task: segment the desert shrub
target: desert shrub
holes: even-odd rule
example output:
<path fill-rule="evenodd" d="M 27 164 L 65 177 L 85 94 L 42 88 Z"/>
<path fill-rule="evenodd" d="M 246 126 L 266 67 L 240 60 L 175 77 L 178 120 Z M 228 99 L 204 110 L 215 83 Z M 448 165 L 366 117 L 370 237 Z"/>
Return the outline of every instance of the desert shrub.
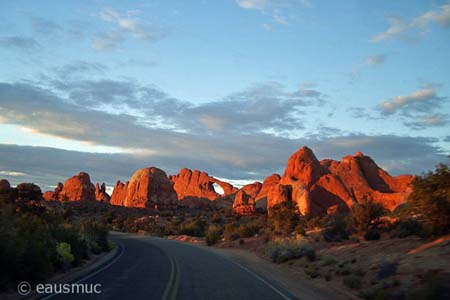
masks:
<path fill-rule="evenodd" d="M 306 268 L 308 269 L 304 269 L 304 274 L 313 279 L 316 278 L 320 277 L 320 273 L 318 269 L 316 268 Z"/>
<path fill-rule="evenodd" d="M 362 285 L 362 282 L 361 277 L 354 275 L 349 275 L 351 276 L 344 277 L 343 280 L 344 285 L 352 289 L 360 289 Z"/>
<path fill-rule="evenodd" d="M 423 229 L 421 223 L 415 220 L 411 219 L 407 219 L 405 220 L 399 220 L 394 223 L 391 228 L 391 231 L 390 236 L 393 237 L 403 238 L 406 237 L 413 235 L 421 235 Z"/>
<path fill-rule="evenodd" d="M 271 225 L 272 229 L 285 235 L 291 233 L 298 224 L 299 220 L 298 208 L 296 203 L 292 201 L 287 201 L 277 204 L 270 209 L 269 216 L 269 221 Z"/>
<path fill-rule="evenodd" d="M 370 200 L 365 200 L 361 203 L 353 205 L 349 217 L 349 225 L 353 227 L 361 233 L 365 232 L 381 223 L 380 218 L 384 215 L 386 211 L 384 207 L 379 203 L 374 202 Z"/>
<path fill-rule="evenodd" d="M 227 223 L 229 224 L 225 224 L 224 229 L 224 239 L 227 240 L 232 241 L 236 240 L 240 238 L 240 234 L 237 231 L 237 230 L 236 226 L 232 223 Z"/>
<path fill-rule="evenodd" d="M 295 228 L 295 233 L 298 234 L 305 236 L 306 234 L 306 230 L 305 230 L 304 226 L 299 224 L 299 226 L 298 224 Z"/>
<path fill-rule="evenodd" d="M 397 262 L 385 261 L 383 261 L 380 265 L 376 275 L 378 280 L 384 279 L 394 275 L 395 274 L 397 270 L 398 264 Z"/>
<path fill-rule="evenodd" d="M 193 236 L 202 237 L 205 235 L 206 221 L 200 218 L 197 218 L 191 222 L 187 224 L 183 224 L 180 231 L 182 235 L 183 234 Z"/>
<path fill-rule="evenodd" d="M 348 239 L 349 235 L 347 228 L 347 224 L 344 216 L 340 215 L 336 215 L 329 219 L 329 220 L 327 224 L 327 228 L 322 232 L 323 238 L 324 236 L 325 241 L 332 242 L 339 242 Z"/>
<path fill-rule="evenodd" d="M 418 221 L 423 224 L 424 228 L 429 230 L 432 234 L 442 234 L 448 232 L 450 229 L 450 170 L 449 165 L 439 164 L 433 172 L 430 172 L 423 176 L 420 176 L 415 179 L 412 184 L 413 190 L 408 199 L 408 207 L 407 209 L 408 213 Z"/>
<path fill-rule="evenodd" d="M 372 228 L 365 232 L 364 237 L 364 238 L 366 241 L 375 240 L 379 240 L 380 238 L 380 234 L 379 230 L 375 229 Z"/>
<path fill-rule="evenodd" d="M 315 250 L 307 242 L 302 240 L 284 239 L 279 239 L 279 240 L 268 242 L 265 248 L 265 253 L 273 262 L 280 263 L 293 259 L 304 257 L 312 261 L 316 259 Z"/>
<path fill-rule="evenodd" d="M 78 266 L 82 260 L 88 258 L 89 255 L 88 246 L 85 240 L 80 237 L 78 227 L 65 223 L 67 224 L 61 224 L 51 229 L 51 234 L 57 242 L 63 242 L 69 244 L 71 247 L 71 252 L 74 256 L 74 259 L 72 263 L 73 266 Z"/>
<path fill-rule="evenodd" d="M 219 227 L 218 227 L 214 225 L 210 225 L 206 231 L 205 236 L 207 245 L 210 246 L 215 244 L 219 241 L 221 236 Z"/>
<path fill-rule="evenodd" d="M 409 292 L 406 299 L 409 300 L 445 300 L 450 299 L 450 288 L 447 280 L 440 279 L 436 278 L 432 276 L 432 277 L 428 279 L 424 286 L 416 288 Z"/>
<path fill-rule="evenodd" d="M 87 220 L 82 223 L 80 227 L 80 234 L 82 239 L 85 240 L 90 250 L 95 254 L 97 254 L 103 251 L 108 251 L 110 248 L 108 241 L 108 230 L 106 226 L 102 223 L 90 220 Z"/>
<path fill-rule="evenodd" d="M 324 256 L 322 259 L 322 265 L 325 266 L 331 266 L 336 264 L 337 262 L 336 258 L 332 256 Z"/>
<path fill-rule="evenodd" d="M 245 238 L 248 237 L 252 237 L 259 232 L 259 227 L 255 225 L 251 224 L 241 224 L 237 229 L 240 236 L 241 237 Z"/>

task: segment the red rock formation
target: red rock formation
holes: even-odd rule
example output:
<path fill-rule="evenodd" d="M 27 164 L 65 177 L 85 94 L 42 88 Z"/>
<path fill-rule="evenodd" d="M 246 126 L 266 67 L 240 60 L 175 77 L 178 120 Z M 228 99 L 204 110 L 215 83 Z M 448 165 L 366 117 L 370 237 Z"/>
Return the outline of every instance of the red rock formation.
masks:
<path fill-rule="evenodd" d="M 95 189 L 95 196 L 96 200 L 100 202 L 109 203 L 110 199 L 110 197 L 108 193 L 106 191 L 106 187 L 105 183 L 102 183 L 101 187 L 98 182 L 97 184 L 96 182 Z"/>
<path fill-rule="evenodd" d="M 113 190 L 113 192 L 110 200 L 110 204 L 114 205 L 123 206 L 127 194 L 127 190 L 129 182 L 126 182 L 125 184 L 118 180 Z"/>
<path fill-rule="evenodd" d="M 268 194 L 268 209 L 286 198 L 295 201 L 301 213 L 317 215 L 347 211 L 355 203 L 362 202 L 365 198 L 381 203 L 390 210 L 405 202 L 411 190 L 409 186 L 414 177 L 409 175 L 404 175 L 396 177 L 392 177 L 386 172 L 377 166 L 371 158 L 358 152 L 353 156 L 346 156 L 340 162 L 328 159 L 319 162 L 310 149 L 303 147 L 289 158 L 287 166 L 283 176 L 279 181 L 280 185 L 272 188 Z M 286 189 L 282 186 L 289 187 L 290 191 Z"/>
<path fill-rule="evenodd" d="M 44 200 L 49 201 L 58 201 L 63 188 L 63 184 L 60 182 L 59 181 L 54 191 L 46 191 L 43 195 Z"/>
<path fill-rule="evenodd" d="M 267 196 L 269 192 L 270 189 L 274 186 L 278 184 L 281 178 L 279 174 L 273 174 L 267 177 L 266 177 L 263 183 L 259 192 L 255 198 L 256 202 L 256 207 L 261 209 L 263 210 L 267 210 Z"/>
<path fill-rule="evenodd" d="M 95 186 L 91 183 L 89 174 L 84 172 L 80 172 L 80 173 L 66 180 L 63 186 L 62 190 L 59 194 L 59 201 L 79 201 L 83 200 L 90 201 L 95 201 Z"/>
<path fill-rule="evenodd" d="M 11 187 L 9 181 L 5 179 L 1 179 L 0 182 L 0 193 L 6 192 L 10 192 L 9 191 Z"/>
<path fill-rule="evenodd" d="M 252 214 L 256 212 L 255 199 L 253 198 L 244 191 L 240 190 L 236 193 L 233 205 L 233 212 L 240 215 L 247 215 Z"/>
<path fill-rule="evenodd" d="M 241 190 L 251 197 L 251 198 L 256 199 L 256 198 L 261 190 L 262 186 L 262 184 L 261 183 L 256 181 L 256 182 L 242 186 Z"/>
<path fill-rule="evenodd" d="M 175 208 L 178 204 L 177 196 L 173 187 L 173 183 L 168 178 L 165 172 L 155 167 L 148 168 L 144 168 L 136 171 L 131 178 L 125 185 L 118 181 L 112 195 L 111 204 L 118 205 L 122 205 L 128 207 L 153 208 Z"/>
<path fill-rule="evenodd" d="M 223 197 L 224 196 L 231 194 L 237 191 L 231 184 L 221 181 L 215 178 L 210 176 L 205 172 L 201 172 L 197 170 L 192 171 L 192 170 L 185 168 L 180 170 L 179 175 L 172 175 L 168 177 L 174 184 L 174 188 L 177 194 L 178 199 L 181 200 L 186 197 L 194 197 L 205 198 L 213 200 L 220 196 L 215 190 L 213 184 L 215 183 L 219 185 L 224 191 Z"/>

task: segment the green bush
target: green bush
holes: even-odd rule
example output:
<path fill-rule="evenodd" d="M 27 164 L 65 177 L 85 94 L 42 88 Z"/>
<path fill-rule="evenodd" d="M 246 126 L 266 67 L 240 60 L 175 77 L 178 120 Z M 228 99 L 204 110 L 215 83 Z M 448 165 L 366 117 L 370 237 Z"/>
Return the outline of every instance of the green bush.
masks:
<path fill-rule="evenodd" d="M 327 224 L 327 228 L 322 232 L 323 238 L 324 236 L 325 241 L 330 242 L 340 242 L 349 238 L 349 234 L 347 228 L 347 224 L 344 216 L 340 215 L 336 215 L 331 218 Z"/>
<path fill-rule="evenodd" d="M 206 226 L 207 224 L 205 220 L 198 218 L 187 224 L 183 224 L 180 231 L 182 235 L 183 234 L 191 236 L 203 237 L 205 236 L 205 232 Z"/>
<path fill-rule="evenodd" d="M 74 261 L 75 258 L 71 252 L 71 248 L 70 244 L 62 242 L 57 244 L 56 248 L 57 258 L 60 263 L 66 268 L 68 268 L 70 264 Z"/>
<path fill-rule="evenodd" d="M 218 227 L 214 225 L 212 225 L 207 228 L 205 236 L 207 245 L 210 246 L 215 244 L 219 241 L 221 236 L 220 231 Z"/>
<path fill-rule="evenodd" d="M 349 220 L 349 224 L 361 233 L 367 232 L 371 228 L 375 227 L 381 223 L 380 219 L 386 212 L 385 208 L 379 203 L 374 202 L 370 200 L 365 200 L 361 203 L 353 205 L 350 213 Z"/>
<path fill-rule="evenodd" d="M 285 235 L 286 235 L 294 231 L 299 222 L 299 217 L 297 205 L 294 201 L 286 201 L 275 205 L 270 209 L 269 214 L 269 221 L 271 225 L 272 229 Z"/>
<path fill-rule="evenodd" d="M 241 224 L 238 228 L 238 232 L 240 236 L 241 237 L 245 238 L 248 237 L 252 237 L 259 232 L 259 227 L 255 225 L 251 224 Z"/>

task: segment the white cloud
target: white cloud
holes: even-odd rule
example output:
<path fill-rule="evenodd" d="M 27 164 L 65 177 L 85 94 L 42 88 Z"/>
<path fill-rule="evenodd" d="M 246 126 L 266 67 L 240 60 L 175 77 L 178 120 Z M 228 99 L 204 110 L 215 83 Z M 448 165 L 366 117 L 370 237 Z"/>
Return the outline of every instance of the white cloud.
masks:
<path fill-rule="evenodd" d="M 266 8 L 268 0 L 236 0 L 236 3 L 241 7 L 247 9 L 257 9 L 261 10 L 265 8 Z"/>
<path fill-rule="evenodd" d="M 111 8 L 104 8 L 99 14 L 99 18 L 104 21 L 112 23 L 116 26 L 112 31 L 105 33 L 98 34 L 94 40 L 92 46 L 97 50 L 111 50 L 124 41 L 128 35 L 134 38 L 150 42 L 155 42 L 165 37 L 168 33 L 163 28 L 150 23 L 145 23 L 139 20 L 136 16 L 140 12 L 136 10 L 130 10 L 124 13 L 121 13 Z"/>
<path fill-rule="evenodd" d="M 1 170 L 3 171 L 0 171 L 0 175 L 9 176 L 17 177 L 18 176 L 24 176 L 28 175 L 22 172 L 10 171 Z"/>
<path fill-rule="evenodd" d="M 414 18 L 408 22 L 404 22 L 402 19 L 392 17 L 387 19 L 387 20 L 390 25 L 388 29 L 384 32 L 377 35 L 372 38 L 372 42 L 378 42 L 387 39 L 403 36 L 406 32 L 417 29 L 424 29 L 428 26 L 432 24 L 436 24 L 441 26 L 446 27 L 450 25 L 450 3 L 440 6 L 421 15 Z"/>
<path fill-rule="evenodd" d="M 392 114 L 396 112 L 401 109 L 404 109 L 416 103 L 426 102 L 437 98 L 435 90 L 431 88 L 427 88 L 425 89 L 418 90 L 408 95 L 403 95 L 397 96 L 381 103 L 380 107 L 383 114 Z"/>

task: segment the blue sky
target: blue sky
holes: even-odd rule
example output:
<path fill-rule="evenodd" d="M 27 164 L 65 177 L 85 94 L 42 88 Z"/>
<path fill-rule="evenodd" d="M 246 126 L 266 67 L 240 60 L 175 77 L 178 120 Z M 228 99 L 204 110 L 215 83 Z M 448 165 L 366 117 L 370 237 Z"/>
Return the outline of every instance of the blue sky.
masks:
<path fill-rule="evenodd" d="M 274 172 L 281 172 L 289 155 L 304 144 L 313 148 L 319 158 L 338 158 L 361 150 L 393 174 L 425 172 L 439 162 L 445 162 L 450 151 L 450 86 L 450 1 L 335 1 L 301 0 L 225 0 L 220 1 L 17 1 L 0 3 L 0 152 L 0 175 L 12 181 L 31 180 L 48 187 L 80 170 L 90 171 L 94 179 L 112 184 L 118 179 L 125 180 L 138 167 L 156 165 L 173 174 L 182 167 L 199 168 L 219 177 L 237 180 L 260 180 Z M 107 172 L 93 168 L 107 164 Z M 61 166 L 48 167 L 59 160 Z"/>

